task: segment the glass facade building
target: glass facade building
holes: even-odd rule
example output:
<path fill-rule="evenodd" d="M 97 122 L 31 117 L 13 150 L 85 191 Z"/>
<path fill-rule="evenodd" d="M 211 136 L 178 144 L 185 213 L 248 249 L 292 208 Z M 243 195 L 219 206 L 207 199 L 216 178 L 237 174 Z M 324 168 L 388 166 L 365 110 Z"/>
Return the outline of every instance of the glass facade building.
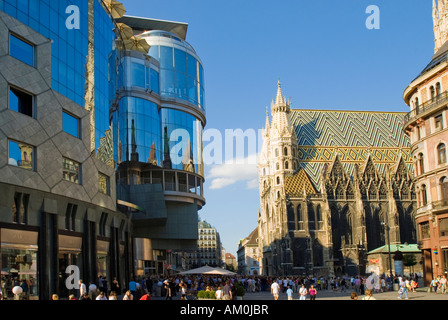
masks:
<path fill-rule="evenodd" d="M 85 107 L 86 77 L 86 71 L 87 57 L 89 53 L 89 0 L 0 0 L 0 10 L 6 13 L 32 28 L 44 36 L 51 40 L 52 57 L 51 62 L 51 85 L 53 89 L 81 106 Z M 115 22 L 104 8 L 101 0 L 94 0 L 94 7 L 94 57 L 95 63 L 94 74 L 95 128 L 95 149 L 97 150 L 101 143 L 101 138 L 105 137 L 105 133 L 109 128 L 109 56 L 115 52 Z M 31 64 L 35 62 L 28 57 L 32 47 L 12 37 L 10 52 L 22 51 L 21 57 L 26 54 L 27 63 Z M 66 24 L 69 16 L 66 12 L 70 5 L 76 5 L 79 9 L 79 28 L 69 29 Z"/>
<path fill-rule="evenodd" d="M 135 157 L 138 153 L 139 161 L 151 163 L 166 169 L 193 171 L 203 177 L 204 171 L 202 156 L 203 143 L 202 136 L 205 120 L 205 95 L 204 70 L 202 63 L 192 46 L 174 34 L 166 31 L 152 30 L 138 34 L 138 37 L 146 40 L 150 45 L 149 56 L 154 59 L 147 59 L 143 56 L 124 54 L 118 65 L 118 76 L 116 82 L 116 87 L 120 97 L 117 109 L 114 113 L 114 140 L 115 158 L 118 164 L 124 161 L 131 161 L 133 152 Z"/>

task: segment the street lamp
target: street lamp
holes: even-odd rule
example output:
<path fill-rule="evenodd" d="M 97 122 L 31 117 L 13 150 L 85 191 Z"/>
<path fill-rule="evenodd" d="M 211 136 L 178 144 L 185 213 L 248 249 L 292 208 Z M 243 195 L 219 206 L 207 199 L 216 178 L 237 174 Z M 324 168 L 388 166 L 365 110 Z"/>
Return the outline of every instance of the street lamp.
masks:
<path fill-rule="evenodd" d="M 390 278 L 392 282 L 392 289 L 391 289 L 393 292 L 393 284 L 394 286 L 393 278 L 394 280 L 392 269 L 392 262 L 391 251 L 390 240 L 390 236 L 389 229 L 390 231 L 388 220 L 388 215 L 386 210 L 386 217 L 385 215 L 386 220 L 387 221 L 382 223 L 385 227 L 387 234 L 388 252 L 389 260 Z"/>

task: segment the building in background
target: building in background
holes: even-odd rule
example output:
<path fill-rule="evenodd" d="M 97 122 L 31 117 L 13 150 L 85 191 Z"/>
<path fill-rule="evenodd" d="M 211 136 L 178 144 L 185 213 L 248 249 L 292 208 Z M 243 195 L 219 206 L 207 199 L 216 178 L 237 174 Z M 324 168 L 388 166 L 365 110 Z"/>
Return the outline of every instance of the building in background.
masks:
<path fill-rule="evenodd" d="M 73 3 L 67 0 L 49 1 L 42 0 L 26 1 L 5 0 L 0 2 L 0 94 L 2 98 L 0 104 L 0 189 L 2 196 L 0 202 L 0 246 L 2 281 L 8 297 L 12 296 L 11 289 L 15 279 L 26 280 L 30 285 L 30 299 L 49 299 L 52 293 L 58 293 L 62 298 L 71 292 L 64 283 L 67 277 L 66 269 L 69 265 L 78 267 L 83 282 L 96 281 L 99 275 L 105 275 L 110 283 L 115 276 L 124 286 L 132 269 L 132 245 L 131 240 L 132 224 L 129 216 L 117 210 L 115 180 L 111 144 L 111 135 L 109 119 L 109 57 L 117 54 L 115 39 L 120 38 L 107 1 L 83 0 L 76 2 L 79 13 L 78 28 L 69 28 L 67 10 Z"/>
<path fill-rule="evenodd" d="M 236 272 L 238 267 L 236 258 L 233 254 L 229 253 L 225 253 L 224 258 L 224 262 L 225 266 L 228 270 Z"/>
<path fill-rule="evenodd" d="M 186 261 L 187 259 L 186 268 L 188 270 L 198 268 L 203 266 L 218 267 L 223 267 L 222 254 L 222 245 L 219 233 L 216 228 L 209 223 L 203 220 L 197 224 L 198 232 L 199 236 L 197 242 L 197 247 L 196 251 L 192 252 L 190 251 L 186 253 Z"/>
<path fill-rule="evenodd" d="M 405 116 L 404 129 L 411 141 L 412 159 L 414 163 L 415 187 L 417 198 L 416 223 L 418 227 L 418 238 L 423 257 L 425 285 L 429 285 L 430 281 L 435 277 L 447 274 L 448 268 L 448 168 L 446 147 L 448 143 L 448 93 L 448 66 L 447 62 L 448 50 L 447 34 L 448 30 L 447 18 L 448 4 L 444 1 L 438 1 L 438 6 L 434 0 L 433 7 L 433 15 L 435 39 L 435 53 L 430 62 L 414 80 L 408 85 L 403 94 L 404 101 L 410 108 L 410 112 Z"/>
<path fill-rule="evenodd" d="M 237 253 L 238 261 L 238 266 L 237 270 L 238 274 L 245 275 L 260 275 L 259 261 L 260 257 L 259 253 L 258 240 L 258 227 L 252 231 L 250 235 L 244 239 L 240 240 L 238 247 Z"/>
<path fill-rule="evenodd" d="M 403 131 L 404 113 L 392 112 L 339 111 L 327 110 L 292 110 L 284 97 L 279 82 L 276 99 L 271 104 L 271 118 L 267 115 L 263 136 L 263 145 L 258 161 L 259 176 L 260 210 L 258 217 L 258 242 L 260 253 L 260 272 L 265 275 L 314 275 L 335 276 L 345 274 L 354 275 L 366 272 L 366 253 L 390 242 L 394 244 L 407 243 L 412 244 L 416 242 L 415 219 L 415 202 L 410 141 Z"/>

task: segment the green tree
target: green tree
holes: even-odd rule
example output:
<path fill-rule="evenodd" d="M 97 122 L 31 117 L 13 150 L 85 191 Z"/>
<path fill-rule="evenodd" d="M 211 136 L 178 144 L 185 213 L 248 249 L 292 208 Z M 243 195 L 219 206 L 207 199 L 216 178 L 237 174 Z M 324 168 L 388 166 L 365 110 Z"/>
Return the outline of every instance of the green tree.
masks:
<path fill-rule="evenodd" d="M 417 259 L 416 261 L 415 255 L 411 254 L 406 254 L 404 255 L 403 256 L 403 264 L 405 267 L 409 267 L 410 269 L 417 264 Z"/>

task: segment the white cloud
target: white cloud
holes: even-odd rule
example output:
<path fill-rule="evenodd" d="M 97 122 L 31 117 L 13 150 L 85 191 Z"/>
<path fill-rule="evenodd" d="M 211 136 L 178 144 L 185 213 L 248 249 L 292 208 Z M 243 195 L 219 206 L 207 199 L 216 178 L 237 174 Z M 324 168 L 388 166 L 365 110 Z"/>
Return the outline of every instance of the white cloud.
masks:
<path fill-rule="evenodd" d="M 210 185 L 210 189 L 220 189 L 232 185 L 237 182 L 246 182 L 247 189 L 252 189 L 258 187 L 258 182 L 257 155 L 251 155 L 243 159 L 238 159 L 219 165 L 215 165 L 211 168 L 207 178 L 211 180 Z"/>

